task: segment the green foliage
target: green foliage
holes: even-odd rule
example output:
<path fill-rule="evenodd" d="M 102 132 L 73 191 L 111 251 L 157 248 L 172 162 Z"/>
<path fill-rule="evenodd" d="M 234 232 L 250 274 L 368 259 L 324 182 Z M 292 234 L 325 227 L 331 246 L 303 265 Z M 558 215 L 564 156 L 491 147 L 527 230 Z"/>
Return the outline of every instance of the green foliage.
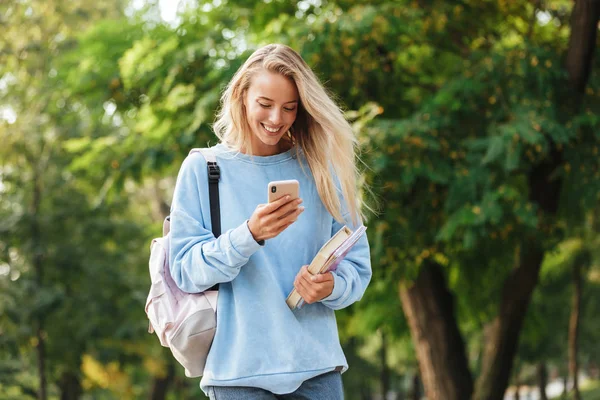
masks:
<path fill-rule="evenodd" d="M 556 0 L 538 3 L 519 1 L 410 2 L 406 1 L 237 1 L 205 2 L 180 13 L 180 23 L 170 26 L 151 19 L 157 12 L 155 1 L 142 11 L 126 17 L 124 1 L 92 4 L 81 1 L 47 3 L 31 0 L 0 6 L 4 31 L 0 43 L 0 237 L 0 397 L 14 398 L 36 392 L 35 324 L 45 322 L 49 373 L 54 393 L 65 370 L 77 374 L 89 396 L 135 398 L 147 396 L 148 380 L 165 373 L 164 353 L 145 332 L 144 302 L 147 242 L 159 230 L 160 207 L 168 204 L 176 171 L 189 148 L 217 142 L 210 127 L 224 86 L 252 50 L 268 42 L 286 43 L 297 49 L 338 100 L 357 131 L 369 204 L 380 212 L 367 220 L 374 275 L 362 302 L 337 314 L 341 338 L 353 366 L 346 377 L 349 399 L 379 384 L 381 337 L 387 340 L 388 364 L 396 379 L 415 370 L 414 353 L 398 295 L 399 284 L 409 284 L 428 257 L 445 267 L 446 277 L 456 297 L 458 320 L 475 354 L 483 326 L 495 316 L 505 277 L 510 273 L 524 237 L 537 237 L 549 251 L 574 233 L 600 199 L 600 75 L 600 57 L 596 57 L 580 113 L 574 115 L 566 99 L 567 75 L 563 66 L 572 1 Z M 569 268 L 563 246 L 547 257 L 528 317 L 520 357 L 527 361 L 563 353 L 567 306 Z M 563 158 L 553 177 L 563 181 L 559 217 L 546 214 L 536 206 L 528 189 L 533 169 L 547 162 L 557 144 Z M 591 266 L 582 339 L 586 354 L 597 357 L 593 344 L 597 342 L 597 282 Z M 180 397 L 199 395 L 197 386 L 178 382 Z M 101 378 L 108 369 L 123 379 L 111 386 Z M 3 113 L 7 104 L 17 117 L 11 124 Z M 35 271 L 35 255 L 42 254 L 43 273 Z M 39 239 L 32 237 L 32 225 L 39 226 Z M 36 204 L 36 189 L 43 195 Z"/>

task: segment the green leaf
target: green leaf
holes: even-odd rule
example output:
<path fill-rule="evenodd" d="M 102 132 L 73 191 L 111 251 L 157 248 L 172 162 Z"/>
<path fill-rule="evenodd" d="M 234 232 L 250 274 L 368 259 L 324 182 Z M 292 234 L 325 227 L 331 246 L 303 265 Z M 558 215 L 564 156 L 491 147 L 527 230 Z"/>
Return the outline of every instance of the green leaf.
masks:
<path fill-rule="evenodd" d="M 489 139 L 489 145 L 486 153 L 482 161 L 482 164 L 486 164 L 490 163 L 494 161 L 500 157 L 504 150 L 504 138 L 500 136 L 495 136 Z"/>

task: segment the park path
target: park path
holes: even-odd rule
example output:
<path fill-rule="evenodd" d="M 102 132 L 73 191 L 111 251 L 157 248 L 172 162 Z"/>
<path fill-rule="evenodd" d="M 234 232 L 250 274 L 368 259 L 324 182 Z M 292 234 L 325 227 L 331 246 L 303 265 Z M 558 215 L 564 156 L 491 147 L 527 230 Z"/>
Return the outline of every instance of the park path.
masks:
<path fill-rule="evenodd" d="M 549 399 L 560 398 L 564 388 L 564 384 L 562 379 L 555 379 L 546 386 L 546 394 Z M 539 388 L 537 387 L 523 385 L 520 389 L 520 400 L 540 400 L 540 395 Z M 503 400 L 513 400 L 515 397 L 515 387 L 512 386 L 507 389 Z M 590 378 L 584 374 L 580 374 L 579 379 L 579 388 Z M 570 390 L 571 384 L 569 381 L 568 387 Z"/>

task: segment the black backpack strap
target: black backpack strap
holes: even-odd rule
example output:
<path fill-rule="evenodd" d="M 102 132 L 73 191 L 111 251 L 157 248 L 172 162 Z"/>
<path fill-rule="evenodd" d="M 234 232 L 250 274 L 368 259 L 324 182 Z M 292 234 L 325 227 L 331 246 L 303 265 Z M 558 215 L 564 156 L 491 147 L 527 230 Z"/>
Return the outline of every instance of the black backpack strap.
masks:
<path fill-rule="evenodd" d="M 207 148 L 203 148 L 201 149 L 192 149 L 189 153 L 201 152 L 205 158 L 207 162 L 208 177 L 211 220 L 212 231 L 215 237 L 219 237 L 221 234 L 220 201 L 218 184 L 220 179 L 220 170 L 215 157 L 211 149 Z"/>
<path fill-rule="evenodd" d="M 219 196 L 219 189 L 218 185 L 220 178 L 220 169 L 217 163 L 216 158 L 210 148 L 202 148 L 198 149 L 192 149 L 189 154 L 196 152 L 201 152 L 207 161 L 207 165 L 209 185 L 209 195 L 212 231 L 215 237 L 219 237 L 221 234 L 220 201 Z M 220 284 L 217 284 L 207 290 L 218 290 Z"/>

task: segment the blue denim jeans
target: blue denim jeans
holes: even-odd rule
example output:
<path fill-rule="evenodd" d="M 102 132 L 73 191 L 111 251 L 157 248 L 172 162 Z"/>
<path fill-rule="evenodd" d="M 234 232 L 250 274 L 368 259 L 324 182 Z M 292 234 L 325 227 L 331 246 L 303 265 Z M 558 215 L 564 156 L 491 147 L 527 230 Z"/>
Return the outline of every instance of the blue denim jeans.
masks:
<path fill-rule="evenodd" d="M 208 393 L 211 400 L 274 400 L 278 399 L 285 400 L 317 400 L 321 399 L 332 400 L 343 400 L 343 389 L 341 376 L 340 372 L 333 371 L 318 376 L 303 382 L 301 386 L 295 391 L 289 394 L 277 395 L 263 389 L 250 387 L 230 387 L 212 386 L 208 388 Z"/>

